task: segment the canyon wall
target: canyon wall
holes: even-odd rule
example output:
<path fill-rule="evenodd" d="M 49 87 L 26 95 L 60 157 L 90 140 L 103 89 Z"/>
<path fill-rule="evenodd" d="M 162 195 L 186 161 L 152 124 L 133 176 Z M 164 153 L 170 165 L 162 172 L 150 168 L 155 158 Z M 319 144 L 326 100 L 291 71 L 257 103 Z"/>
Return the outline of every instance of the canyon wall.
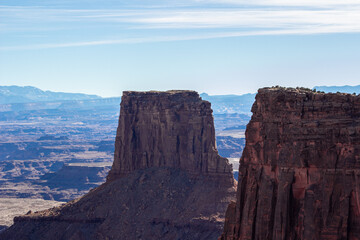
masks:
<path fill-rule="evenodd" d="M 220 239 L 224 240 L 251 239 L 360 239 L 360 96 L 345 94 L 324 94 L 305 89 L 265 88 L 259 90 L 252 108 L 253 116 L 246 130 L 246 145 L 240 160 L 237 201 L 230 204 L 227 210 L 224 231 Z"/>

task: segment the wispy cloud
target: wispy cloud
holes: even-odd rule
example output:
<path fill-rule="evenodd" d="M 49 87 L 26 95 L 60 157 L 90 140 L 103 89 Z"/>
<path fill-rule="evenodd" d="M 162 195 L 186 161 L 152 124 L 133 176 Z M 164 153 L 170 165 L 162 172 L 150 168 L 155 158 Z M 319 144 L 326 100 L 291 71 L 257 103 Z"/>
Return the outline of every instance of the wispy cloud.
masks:
<path fill-rule="evenodd" d="M 257 31 L 235 32 L 230 32 L 226 33 L 222 32 L 218 33 L 208 34 L 195 35 L 195 34 L 188 36 L 163 36 L 149 37 L 133 38 L 129 38 L 106 40 L 95 41 L 73 42 L 64 43 L 42 44 L 27 45 L 9 46 L 0 47 L 0 51 L 25 50 L 38 50 L 43 49 L 62 48 L 73 47 L 96 46 L 103 45 L 126 44 L 146 43 L 155 42 L 161 42 L 184 41 L 193 40 L 212 39 L 219 38 L 242 37 L 249 36 L 284 35 L 302 35 L 311 34 L 334 33 L 348 33 L 344 29 L 340 29 L 336 27 L 331 27 L 330 27 L 318 29 L 319 28 L 305 28 L 293 30 L 290 29 L 286 30 L 271 30 Z"/>
<path fill-rule="evenodd" d="M 219 4 L 223 4 L 242 5 L 249 6 L 253 5 L 262 6 L 297 6 L 316 7 L 320 7 L 322 8 L 330 6 L 334 6 L 359 5 L 359 1 L 355 0 L 344 0 L 340 1 L 336 0 L 315 0 L 317 1 L 311 0 L 252 0 L 251 2 L 246 0 L 189 0 L 191 1 L 204 4 L 214 3 Z"/>
<path fill-rule="evenodd" d="M 256 10 L 213 10 L 209 11 L 176 11 L 137 18 L 131 20 L 141 25 L 138 27 L 159 28 L 283 28 L 288 29 L 301 28 L 305 26 L 312 26 L 318 28 L 320 26 L 328 27 L 329 25 L 350 30 L 358 31 L 360 24 L 360 14 L 359 10 L 351 10 L 347 11 L 339 10 L 329 10 L 325 11 L 309 10 L 274 10 L 270 11 Z"/>
<path fill-rule="evenodd" d="M 2 43 L 0 50 L 14 50 L 37 49 L 102 45 L 132 43 L 187 40 L 260 35 L 298 34 L 343 33 L 355 33 L 360 32 L 360 2 L 352 0 L 335 1 L 331 0 L 320 0 L 316 1 L 304 0 L 293 1 L 285 0 L 272 0 L 268 1 L 258 0 L 251 1 L 252 6 L 242 0 L 210 0 L 211 3 L 222 5 L 215 7 L 177 7 L 166 9 L 161 8 L 113 9 L 92 10 L 86 9 L 51 9 L 39 7 L 0 7 L 1 22 L 0 29 L 3 33 L 2 42 L 6 42 L 6 37 L 11 35 L 17 29 L 22 32 L 27 28 L 32 29 L 38 27 L 39 29 L 58 28 L 63 32 L 75 28 L 82 29 L 91 28 L 94 33 L 90 38 L 97 38 L 98 33 L 104 28 L 109 29 L 109 36 L 103 36 L 104 40 L 89 41 L 89 36 L 81 41 L 81 36 L 74 33 L 74 41 L 69 41 L 65 43 L 53 43 L 23 44 L 14 46 Z M 205 4 L 203 0 L 189 0 L 187 4 Z M 111 35 L 117 35 L 120 30 L 122 37 L 114 37 Z M 229 9 L 228 4 L 234 6 Z M 48 41 L 52 40 L 50 35 Z"/>

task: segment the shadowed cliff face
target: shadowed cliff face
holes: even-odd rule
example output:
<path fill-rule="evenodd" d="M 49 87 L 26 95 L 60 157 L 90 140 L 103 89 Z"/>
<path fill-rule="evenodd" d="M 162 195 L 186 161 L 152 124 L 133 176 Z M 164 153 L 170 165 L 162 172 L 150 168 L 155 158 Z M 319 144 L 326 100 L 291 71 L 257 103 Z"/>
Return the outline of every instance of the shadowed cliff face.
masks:
<path fill-rule="evenodd" d="M 235 199 L 235 188 L 231 165 L 217 154 L 212 113 L 209 103 L 202 100 L 195 91 L 170 91 L 168 92 L 124 92 L 116 140 L 116 147 L 113 167 L 108 177 L 108 181 L 84 196 L 61 207 L 33 213 L 15 218 L 13 226 L 0 234 L 0 239 L 166 239 L 216 239 L 221 233 L 226 208 L 229 202 Z"/>
<path fill-rule="evenodd" d="M 265 88 L 259 90 L 252 109 L 253 115 L 246 131 L 246 145 L 240 161 L 237 201 L 230 204 L 226 213 L 225 227 L 221 239 L 360 239 L 360 96 L 345 94 L 331 94 L 315 93 L 311 91 L 279 88 Z"/>
<path fill-rule="evenodd" d="M 115 145 L 114 163 L 111 171 L 108 177 L 110 180 L 120 176 L 123 176 L 136 170 L 151 167 L 172 167 L 184 170 L 191 174 L 197 175 L 200 174 L 232 174 L 232 170 L 226 159 L 219 156 L 216 148 L 214 122 L 209 102 L 201 100 L 197 92 L 191 91 L 170 91 L 166 92 L 124 92 L 122 99 L 120 116 Z"/>

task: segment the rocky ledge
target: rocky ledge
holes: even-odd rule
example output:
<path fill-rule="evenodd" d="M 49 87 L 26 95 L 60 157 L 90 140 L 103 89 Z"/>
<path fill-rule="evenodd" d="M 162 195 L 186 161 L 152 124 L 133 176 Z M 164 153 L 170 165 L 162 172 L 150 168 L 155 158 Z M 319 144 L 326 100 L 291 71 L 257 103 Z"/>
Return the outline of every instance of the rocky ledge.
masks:
<path fill-rule="evenodd" d="M 115 145 L 114 163 L 105 183 L 82 197 L 63 206 L 14 218 L 14 225 L 0 234 L 0 239 L 139 239 L 216 239 L 221 234 L 226 208 L 230 201 L 235 199 L 235 184 L 232 174 L 232 168 L 227 159 L 220 157 L 217 153 L 213 120 L 210 103 L 202 100 L 195 91 L 169 91 L 167 92 L 124 92 L 122 99 L 120 116 Z"/>
<path fill-rule="evenodd" d="M 246 130 L 246 145 L 240 160 L 237 201 L 230 204 L 227 210 L 224 231 L 220 239 L 226 240 L 247 239 L 360 239 L 360 100 L 360 96 L 345 94 L 326 94 L 304 89 L 264 88 L 259 90 L 252 108 L 253 116 Z"/>

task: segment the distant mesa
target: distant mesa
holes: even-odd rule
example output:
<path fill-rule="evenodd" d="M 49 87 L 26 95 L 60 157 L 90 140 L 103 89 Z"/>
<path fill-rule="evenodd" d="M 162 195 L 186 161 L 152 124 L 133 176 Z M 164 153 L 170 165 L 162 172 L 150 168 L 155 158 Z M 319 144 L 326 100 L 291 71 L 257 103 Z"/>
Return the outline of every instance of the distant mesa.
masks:
<path fill-rule="evenodd" d="M 215 114 L 224 114 L 239 113 L 244 114 L 248 116 L 251 112 L 251 107 L 253 103 L 255 98 L 255 94 L 247 93 L 249 94 L 237 95 L 209 95 L 203 92 L 200 96 L 205 100 L 211 102 L 212 106 L 213 109 Z"/>
<path fill-rule="evenodd" d="M 40 141 L 53 140 L 53 141 L 56 140 L 54 141 L 59 140 L 68 140 L 70 139 L 66 136 L 59 136 L 49 135 L 45 135 L 40 137 L 36 140 Z"/>
<path fill-rule="evenodd" d="M 347 85 L 343 86 L 316 86 L 312 89 L 316 89 L 318 91 L 323 91 L 326 93 L 335 93 L 339 92 L 353 94 L 353 93 L 358 94 L 360 94 L 360 85 L 354 86 L 350 86 Z"/>
<path fill-rule="evenodd" d="M 346 239 L 355 240 L 360 238 L 360 183 L 360 96 L 342 93 L 320 93 L 305 88 L 278 88 L 264 88 L 259 90 L 252 108 L 253 115 L 246 129 L 246 144 L 240 162 L 238 177 L 237 201 L 230 204 L 227 210 L 224 231 L 220 240 L 261 239 Z"/>
<path fill-rule="evenodd" d="M 237 130 L 245 130 L 246 129 L 246 125 L 239 125 L 235 126 L 224 128 L 224 131 Z"/>
<path fill-rule="evenodd" d="M 47 173 L 40 177 L 40 184 L 48 187 L 52 189 L 62 190 L 63 189 L 77 189 L 80 191 L 84 190 L 88 190 L 95 187 L 104 182 L 107 174 L 111 167 L 111 164 L 102 162 L 103 163 L 76 163 L 64 164 L 60 170 L 53 172 Z M 62 201 L 67 200 L 60 198 L 58 200 Z"/>
<path fill-rule="evenodd" d="M 68 203 L 63 206 L 14 218 L 15 224 L 0 234 L 0 239 L 158 239 L 217 239 L 222 230 L 227 205 L 235 198 L 235 183 L 232 173 L 232 168 L 227 159 L 219 156 L 216 148 L 214 123 L 210 103 L 202 100 L 195 91 L 179 91 L 153 92 L 123 92 L 120 115 L 115 144 L 114 162 L 107 181 L 81 198 Z"/>
<path fill-rule="evenodd" d="M 29 86 L 21 87 L 23 86 L 0 86 L 0 104 L 17 103 L 41 102 L 46 101 L 70 100 L 79 100 L 98 99 L 102 98 L 96 95 L 91 95 L 79 93 L 68 93 L 60 92 L 44 91 L 38 88 Z"/>

